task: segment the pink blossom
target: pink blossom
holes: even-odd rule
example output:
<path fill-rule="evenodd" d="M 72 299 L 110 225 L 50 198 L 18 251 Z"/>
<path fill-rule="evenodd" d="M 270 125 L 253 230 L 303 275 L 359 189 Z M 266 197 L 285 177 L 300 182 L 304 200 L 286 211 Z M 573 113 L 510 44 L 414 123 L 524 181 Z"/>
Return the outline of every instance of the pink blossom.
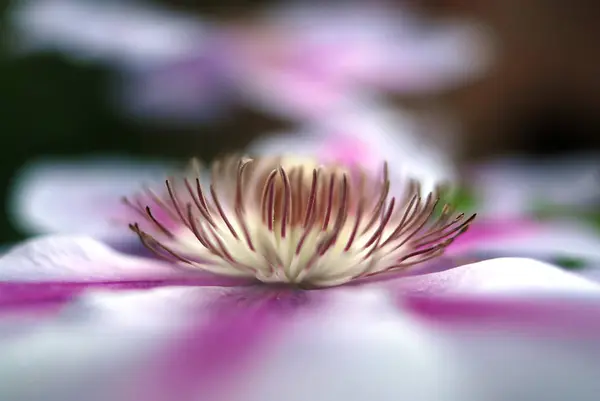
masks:
<path fill-rule="evenodd" d="M 233 78 L 237 83 L 243 98 L 251 105 L 296 121 L 318 120 L 348 107 L 358 99 L 385 92 L 393 92 L 405 94 L 434 92 L 461 85 L 486 72 L 493 50 L 487 32 L 471 22 L 447 20 L 434 21 L 414 13 L 410 8 L 383 2 L 375 2 L 366 6 L 359 2 L 352 2 L 344 7 L 320 4 L 293 4 L 266 10 L 252 25 L 231 28 L 232 44 L 239 62 L 232 66 Z"/>
<path fill-rule="evenodd" d="M 236 400 L 277 401 L 286 393 L 286 399 L 359 400 L 371 397 L 381 400 L 407 399 L 474 401 L 484 399 L 512 400 L 519 393 L 533 400 L 564 399 L 586 400 L 595 395 L 598 348 L 597 344 L 598 284 L 533 259 L 501 258 L 461 265 L 445 257 L 401 270 L 318 289 L 305 289 L 273 283 L 258 276 L 225 277 L 196 267 L 207 266 L 207 254 L 171 243 L 159 233 L 170 217 L 160 217 L 161 203 L 153 203 L 146 215 L 163 223 L 137 230 L 148 245 L 158 251 L 164 250 L 141 233 L 151 232 L 152 238 L 176 252 L 170 262 L 123 254 L 88 237 L 47 235 L 17 246 L 0 258 L 0 369 L 3 379 L 0 388 L 2 398 L 20 400 L 73 399 L 124 400 Z M 339 220 L 347 202 L 363 192 L 352 190 L 350 198 L 319 198 L 315 211 L 324 202 L 342 202 L 332 215 L 348 228 L 359 215 Z M 348 271 L 348 261 L 340 253 L 340 259 L 322 259 L 328 269 Z M 233 213 L 240 201 L 220 196 L 225 213 Z M 243 260 L 244 249 L 240 248 L 221 269 L 228 269 Z M 418 240 L 410 242 L 423 257 L 439 248 L 423 249 Z M 458 219 L 438 241 L 446 247 Z M 223 225 L 218 234 L 226 247 L 233 246 Z M 214 198 L 211 218 L 225 222 Z M 229 181 L 220 181 L 219 194 L 229 193 Z M 394 249 L 389 255 L 411 257 L 408 250 Z M 274 216 L 284 221 L 295 209 L 287 203 L 288 213 Z M 381 265 L 369 267 L 379 273 L 387 255 L 382 253 Z M 229 167 L 224 164 L 218 179 L 228 176 Z M 179 234 L 182 226 L 171 225 L 166 229 Z M 245 199 L 252 199 L 253 189 L 246 186 Z M 188 199 L 181 191 L 175 199 Z M 306 199 L 294 192 L 292 199 Z M 319 250 L 307 248 L 308 255 Z M 276 199 L 285 200 L 285 191 Z"/>
<path fill-rule="evenodd" d="M 164 179 L 175 163 L 143 162 L 112 157 L 100 157 L 93 159 L 55 160 L 41 160 L 29 165 L 15 177 L 9 211 L 14 223 L 30 233 L 53 233 L 91 235 L 127 252 L 138 251 L 134 237 L 123 227 L 123 223 L 131 220 L 131 211 L 121 203 L 121 197 L 139 189 L 140 185 L 157 183 Z M 249 154 L 270 155 L 290 153 L 305 157 L 315 157 L 325 162 L 338 162 L 349 166 L 360 165 L 374 171 L 381 166 L 381 160 L 390 160 L 390 173 L 393 179 L 401 180 L 414 175 L 422 182 L 432 185 L 441 180 L 453 182 L 458 175 L 446 154 L 429 145 L 419 134 L 425 127 L 436 128 L 428 131 L 435 137 L 444 137 L 446 127 L 432 120 L 424 121 L 413 116 L 387 110 L 380 107 L 357 107 L 354 111 L 335 114 L 319 123 L 304 125 L 294 132 L 270 137 L 252 144 L 248 150 Z M 533 190 L 542 182 L 551 182 L 550 178 L 538 173 L 533 181 L 525 170 L 516 168 L 501 170 L 479 165 L 471 169 L 466 181 L 480 199 L 477 206 L 479 218 L 465 235 L 457 240 L 448 250 L 450 254 L 472 255 L 466 260 L 478 260 L 485 256 L 522 256 L 551 261 L 560 256 L 583 258 L 593 266 L 600 258 L 599 234 L 575 221 L 551 222 L 539 221 L 531 217 L 528 187 Z M 548 169 L 554 178 L 565 175 L 557 172 L 569 165 L 557 162 L 554 168 Z M 500 214 L 497 209 L 508 206 L 515 212 Z M 522 194 L 517 198 L 512 195 L 517 189 Z M 567 178 L 560 186 L 574 180 Z"/>
<path fill-rule="evenodd" d="M 19 246 L 0 259 L 0 324 L 2 328 L 0 371 L 4 372 L 0 392 L 6 399 L 69 399 L 92 393 L 100 399 L 135 401 L 141 396 L 156 400 L 182 399 L 279 400 L 282 392 L 289 392 L 289 399 L 300 401 L 311 395 L 324 400 L 361 400 L 371 396 L 390 401 L 402 397 L 430 400 L 514 399 L 514 394 L 527 394 L 530 400 L 545 400 L 552 396 L 587 401 L 594 393 L 598 356 L 597 285 L 554 267 L 528 259 L 503 258 L 417 275 L 334 289 L 302 292 L 274 287 L 220 282 L 200 274 L 187 274 L 167 264 L 118 253 L 87 237 L 50 236 L 32 240 Z"/>
<path fill-rule="evenodd" d="M 368 5 L 352 2 L 341 7 L 322 4 L 293 4 L 256 10 L 253 17 L 241 22 L 220 22 L 146 4 L 81 2 L 73 0 L 40 0 L 13 6 L 10 15 L 15 27 L 17 53 L 50 49 L 59 51 L 79 60 L 107 63 L 123 74 L 115 89 L 115 99 L 124 111 L 137 117 L 173 124 L 187 124 L 219 119 L 237 103 L 257 109 L 269 115 L 295 121 L 316 120 L 350 106 L 356 101 L 386 92 L 409 94 L 434 92 L 462 85 L 486 72 L 492 58 L 493 48 L 486 30 L 468 20 L 435 20 L 418 15 L 407 7 L 385 2 L 373 2 Z"/>

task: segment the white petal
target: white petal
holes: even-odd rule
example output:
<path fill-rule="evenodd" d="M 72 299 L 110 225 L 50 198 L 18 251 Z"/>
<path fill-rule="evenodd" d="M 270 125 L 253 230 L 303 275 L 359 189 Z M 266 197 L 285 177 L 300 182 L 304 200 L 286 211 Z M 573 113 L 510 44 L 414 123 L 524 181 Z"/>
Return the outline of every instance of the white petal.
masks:
<path fill-rule="evenodd" d="M 405 8 L 382 3 L 366 5 L 355 3 L 341 8 L 321 5 L 288 4 L 265 13 L 260 23 L 259 34 L 264 30 L 268 34 L 261 36 L 250 30 L 240 38 L 250 48 L 240 51 L 242 61 L 233 67 L 243 95 L 254 105 L 295 120 L 320 120 L 329 114 L 349 107 L 348 98 L 383 91 L 414 92 L 435 91 L 459 85 L 485 71 L 490 63 L 492 49 L 487 35 L 483 30 L 463 22 L 447 21 L 441 23 L 420 18 Z"/>
<path fill-rule="evenodd" d="M 523 238 L 507 236 L 488 241 L 482 241 L 474 242 L 470 250 L 474 250 L 495 253 L 499 253 L 538 258 L 545 260 L 558 257 L 571 257 L 588 259 L 600 267 L 600 234 L 593 228 L 574 221 L 555 221 L 540 224 L 536 232 Z"/>
<path fill-rule="evenodd" d="M 40 319 L 14 333 L 20 322 L 4 319 L 0 321 L 0 374 L 0 398 L 4 400 L 53 401 L 77 401 L 81 400 L 104 401 L 111 399 L 132 401 L 128 398 L 114 398 L 122 389 L 132 385 L 135 375 L 147 362 L 149 354 L 171 339 L 171 334 L 185 327 L 188 301 L 192 299 L 196 306 L 202 301 L 197 290 L 191 293 L 189 288 L 164 288 L 152 290 L 118 293 L 92 292 L 71 304 L 54 319 Z M 202 293 L 208 302 L 219 289 L 207 288 Z M 12 331 L 5 332 L 10 326 Z M 203 309 L 195 310 L 196 314 Z"/>
<path fill-rule="evenodd" d="M 116 90 L 115 97 L 120 106 L 134 117 L 152 121 L 156 123 L 164 123 L 171 128 L 174 124 L 183 126 L 201 123 L 221 117 L 228 111 L 228 89 L 223 77 L 217 54 L 205 54 L 199 52 L 188 56 L 183 60 L 176 60 L 149 68 L 146 66 L 125 72 L 122 81 L 123 85 Z M 221 49 L 211 49 L 216 53 Z"/>
<path fill-rule="evenodd" d="M 402 93 L 414 93 L 433 92 L 460 86 L 481 76 L 488 71 L 494 57 L 494 46 L 491 40 L 491 36 L 483 26 L 467 21 L 450 21 L 420 25 L 421 30 L 407 31 L 388 49 L 388 54 L 383 56 L 379 68 L 374 70 L 380 74 L 374 76 L 372 80 L 387 89 Z"/>
<path fill-rule="evenodd" d="M 38 0 L 13 7 L 12 19 L 19 32 L 19 49 L 25 51 L 54 49 L 65 52 L 77 58 L 114 62 L 120 65 L 141 65 L 178 57 L 200 49 L 207 34 L 207 27 L 195 18 L 188 15 L 150 7 L 110 1 L 102 2 L 86 2 L 70 0 Z"/>
<path fill-rule="evenodd" d="M 467 80 L 476 78 L 487 70 L 493 60 L 493 45 L 490 40 L 491 35 L 480 26 L 469 21 L 452 19 L 428 19 L 422 14 L 415 13 L 408 7 L 381 2 L 374 2 L 368 6 L 359 2 L 354 2 L 342 8 L 323 5 L 288 4 L 271 10 L 266 15 L 265 25 L 270 25 L 280 28 L 286 37 L 301 49 L 305 46 L 330 46 L 338 52 L 337 57 L 328 57 L 324 54 L 321 64 L 336 72 L 335 77 L 344 76 L 345 80 L 378 85 L 384 88 L 406 93 L 438 90 L 462 84 Z"/>
<path fill-rule="evenodd" d="M 30 163 L 17 173 L 9 198 L 9 214 L 17 225 L 32 233 L 57 233 L 90 235 L 118 242 L 124 237 L 130 237 L 126 221 L 115 221 L 132 213 L 121 202 L 122 197 L 140 191 L 142 184 L 155 182 L 164 178 L 172 164 L 165 162 L 152 162 L 131 160 L 108 156 L 103 158 L 99 157 L 66 160 L 44 159 Z"/>
<path fill-rule="evenodd" d="M 7 281 L 116 281 L 128 279 L 156 279 L 184 275 L 184 273 L 169 265 L 155 260 L 121 254 L 101 243 L 89 237 L 65 236 L 57 236 L 40 237 L 29 240 L 15 247 L 0 257 L 0 280 Z"/>
<path fill-rule="evenodd" d="M 411 309 L 440 329 L 437 334 L 452 344 L 453 350 L 459 355 L 461 366 L 465 368 L 466 385 L 479 394 L 475 400 L 508 400 L 523 399 L 540 401 L 555 400 L 596 400 L 598 391 L 597 373 L 600 368 L 600 347 L 598 343 L 598 319 L 600 311 L 598 299 L 567 296 L 538 296 L 486 297 L 481 295 L 474 296 L 419 297 L 408 300 L 403 305 L 413 305 Z"/>
<path fill-rule="evenodd" d="M 600 284 L 586 279 L 549 264 L 531 259 L 521 258 L 498 258 L 452 268 L 444 271 L 396 279 L 398 285 L 413 292 L 438 293 L 448 292 L 453 293 L 493 293 L 498 294 L 531 293 L 583 293 L 593 295 L 600 295 Z"/>
<path fill-rule="evenodd" d="M 231 385 L 235 392 L 231 401 L 280 401 L 282 393 L 290 401 L 312 399 L 350 401 L 371 398 L 384 401 L 402 398 L 429 401 L 471 401 L 463 392 L 463 377 L 456 364 L 458 360 L 440 339 L 411 317 L 398 313 L 391 298 L 379 291 L 337 291 L 334 303 L 318 311 L 310 310 L 285 329 L 285 334 L 269 344 L 265 352 L 254 357 L 247 375 Z M 52 322 L 40 322 L 32 329 L 23 331 L 17 336 L 4 336 L 0 342 L 0 373 L 4 379 L 0 384 L 1 399 L 37 401 L 46 400 L 76 401 L 80 399 L 103 401 L 109 399 L 133 401 L 136 397 L 123 397 L 122 389 L 135 385 L 136 374 L 153 361 L 147 358 L 167 341 L 177 339 L 173 334 L 181 331 L 190 312 L 186 305 L 192 306 L 195 313 L 202 312 L 198 307 L 198 301 L 211 302 L 219 289 L 202 289 L 202 295 L 193 289 L 171 288 L 123 294 L 94 293 L 80 299 Z"/>
<path fill-rule="evenodd" d="M 591 153 L 540 161 L 518 156 L 491 161 L 478 166 L 474 166 L 471 179 L 483 200 L 481 213 L 493 214 L 498 217 L 503 216 L 508 217 L 530 212 L 537 202 L 543 201 L 556 206 L 589 206 L 600 201 L 600 187 L 598 183 L 598 172 L 600 168 L 599 155 Z"/>
<path fill-rule="evenodd" d="M 332 304 L 322 306 L 316 315 L 312 309 L 290 325 L 279 340 L 270 342 L 260 358 L 254 358 L 247 377 L 231 385 L 237 391 L 230 401 L 280 401 L 283 393 L 289 401 L 313 399 L 332 401 L 391 400 L 405 399 L 431 401 L 447 401 L 514 400 L 524 396 L 533 401 L 563 400 L 594 401 L 597 395 L 597 375 L 600 351 L 596 340 L 539 335 L 528 326 L 517 330 L 499 320 L 491 326 L 474 320 L 465 326 L 448 329 L 430 325 L 407 309 L 398 306 L 383 292 L 376 290 L 343 290 L 335 290 Z M 198 291 L 174 288 L 124 294 L 91 294 L 69 308 L 54 322 L 39 322 L 34 329 L 13 337 L 1 335 L 0 352 L 0 398 L 18 401 L 77 401 L 81 399 L 102 401 L 109 399 L 133 401 L 137 398 L 113 398 L 120 385 L 129 384 L 146 359 L 147 354 L 169 340 L 174 330 L 179 330 L 189 311 L 185 305 L 197 306 L 197 300 L 186 302 Z M 199 297 L 209 303 L 219 289 L 201 289 L 207 293 Z"/>
<path fill-rule="evenodd" d="M 593 401 L 597 399 L 598 387 L 597 373 L 599 368 L 600 350 L 595 344 L 562 343 L 554 341 L 545 341 L 537 335 L 523 338 L 500 333 L 493 337 L 488 336 L 484 339 L 469 336 L 461 341 L 465 366 L 468 365 L 472 373 L 470 380 L 485 388 L 490 397 L 501 400 L 527 399 L 544 401 L 553 400 L 562 400 Z M 486 397 L 480 399 L 492 399 Z"/>
<path fill-rule="evenodd" d="M 465 401 L 461 386 L 462 378 L 456 367 L 457 359 L 439 338 L 409 316 L 399 313 L 385 293 L 365 290 L 336 291 L 333 304 L 320 309 L 318 315 L 309 314 L 291 326 L 282 340 L 274 344 L 274 349 L 265 355 L 265 361 L 256 361 L 250 383 L 239 392 L 244 395 L 234 401 L 279 401 L 284 393 L 286 401 L 302 401 L 312 399 L 335 401 L 355 401 L 371 399 L 381 401 L 412 400 L 435 401 Z"/>

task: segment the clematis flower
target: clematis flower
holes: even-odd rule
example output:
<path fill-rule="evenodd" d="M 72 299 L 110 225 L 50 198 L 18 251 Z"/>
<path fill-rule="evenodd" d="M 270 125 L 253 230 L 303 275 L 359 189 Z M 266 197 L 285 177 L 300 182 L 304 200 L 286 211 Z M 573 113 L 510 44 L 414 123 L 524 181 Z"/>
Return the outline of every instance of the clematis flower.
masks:
<path fill-rule="evenodd" d="M 365 5 L 354 1 L 342 7 L 318 4 L 291 4 L 258 10 L 254 18 L 241 22 L 216 22 L 142 3 L 86 2 L 71 0 L 42 0 L 13 6 L 9 15 L 15 32 L 17 54 L 52 49 L 79 60 L 99 62 L 115 68 L 123 76 L 115 86 L 115 99 L 123 110 L 134 116 L 171 124 L 190 124 L 217 119 L 229 111 L 231 105 L 239 103 L 277 117 L 295 122 L 314 121 L 352 105 L 357 100 L 382 93 L 426 94 L 462 85 L 486 72 L 492 58 L 493 49 L 486 30 L 470 21 L 433 20 L 417 15 L 407 7 L 380 2 Z"/>
<path fill-rule="evenodd" d="M 343 7 L 333 5 L 293 3 L 264 10 L 256 20 L 245 25 L 229 27 L 231 40 L 238 62 L 231 65 L 232 77 L 243 97 L 251 107 L 258 107 L 269 113 L 296 121 L 317 121 L 331 114 L 352 106 L 354 101 L 380 93 L 419 94 L 432 93 L 458 86 L 475 79 L 486 71 L 491 61 L 493 51 L 489 38 L 484 29 L 467 21 L 434 21 L 415 14 L 407 7 L 385 2 L 373 2 L 367 6 L 359 2 L 351 2 Z"/>
<path fill-rule="evenodd" d="M 116 221 L 130 221 L 136 212 L 120 203 L 121 196 L 137 190 L 140 182 L 154 184 L 164 178 L 167 172 L 174 168 L 175 162 L 143 162 L 119 157 L 69 160 L 45 159 L 27 165 L 15 178 L 9 205 L 10 215 L 15 224 L 29 233 L 55 233 L 89 235 L 129 253 L 145 252 L 133 236 Z M 269 157 L 290 152 L 303 157 L 315 158 L 321 163 L 335 163 L 354 168 L 359 166 L 374 174 L 379 173 L 382 159 L 393 160 L 390 170 L 390 179 L 403 181 L 408 176 L 416 176 L 427 191 L 443 181 L 454 182 L 458 176 L 447 155 L 426 143 L 420 133 L 426 131 L 440 134 L 434 136 L 435 142 L 447 132 L 447 124 L 435 120 L 418 118 L 412 115 L 387 109 L 378 103 L 361 103 L 361 107 L 334 114 L 318 123 L 304 125 L 294 132 L 272 136 L 249 145 L 248 153 Z M 478 174 L 469 175 L 464 182 L 480 197 L 477 206 L 480 217 L 466 234 L 457 239 L 447 250 L 447 256 L 460 257 L 460 261 L 474 261 L 497 256 L 517 256 L 530 257 L 555 263 L 562 257 L 582 259 L 592 267 L 600 258 L 597 252 L 600 248 L 598 234 L 591 229 L 572 222 L 540 221 L 529 214 L 503 215 L 494 212 L 493 207 L 512 203 L 506 197 L 516 189 L 505 181 L 480 179 Z M 495 196 L 482 196 L 491 187 Z M 594 269 L 583 269 L 580 274 L 592 274 Z M 487 170 L 483 165 L 480 173 L 483 178 Z"/>
<path fill-rule="evenodd" d="M 122 254 L 86 237 L 51 236 L 30 240 L 0 258 L 1 396 L 10 400 L 79 399 L 130 401 L 138 399 L 163 400 L 279 400 L 284 393 L 289 400 L 361 400 L 373 397 L 383 401 L 399 399 L 448 400 L 514 399 L 514 394 L 526 394 L 531 400 L 564 399 L 587 400 L 595 394 L 598 348 L 596 327 L 589 325 L 598 315 L 599 285 L 546 264 L 529 259 L 503 258 L 462 266 L 450 265 L 444 258 L 431 262 L 473 221 L 446 205 L 437 214 L 433 194 L 423 194 L 416 182 L 406 183 L 404 197 L 394 197 L 388 175 L 374 176 L 364 170 L 288 160 L 231 158 L 213 165 L 210 185 L 187 173 L 167 182 L 164 191 L 150 191 L 127 202 L 140 216 L 131 226 L 143 243 L 167 261 Z"/>

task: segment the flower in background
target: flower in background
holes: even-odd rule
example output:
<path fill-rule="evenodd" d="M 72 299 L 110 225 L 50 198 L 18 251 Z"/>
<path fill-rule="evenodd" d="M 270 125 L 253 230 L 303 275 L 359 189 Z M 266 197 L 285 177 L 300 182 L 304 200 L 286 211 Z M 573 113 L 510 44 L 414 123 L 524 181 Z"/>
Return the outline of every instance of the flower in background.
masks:
<path fill-rule="evenodd" d="M 258 10 L 254 18 L 241 23 L 212 22 L 139 3 L 85 2 L 70 0 L 43 0 L 15 6 L 12 19 L 16 27 L 18 51 L 55 49 L 80 59 L 109 63 L 122 73 L 122 86 L 116 91 L 119 104 L 133 115 L 174 124 L 183 124 L 222 117 L 230 105 L 239 103 L 294 122 L 318 119 L 352 105 L 358 99 L 382 92 L 411 93 L 429 93 L 460 85 L 485 72 L 490 61 L 492 51 L 488 36 L 481 28 L 464 21 L 434 21 L 418 16 L 404 7 L 379 3 L 368 5 L 351 3 L 341 7 L 336 6 L 296 4 Z"/>
<path fill-rule="evenodd" d="M 115 220 L 127 220 L 132 212 L 119 203 L 122 196 L 137 190 L 140 181 L 151 184 L 166 177 L 174 163 L 146 162 L 110 157 L 98 157 L 72 160 L 42 159 L 27 165 L 16 175 L 10 197 L 9 210 L 15 224 L 30 233 L 53 233 L 89 235 L 110 242 L 114 245 L 133 239 L 130 234 L 120 226 L 114 224 Z M 319 123 L 307 123 L 292 133 L 269 137 L 251 144 L 246 153 L 252 155 L 275 155 L 288 153 L 304 157 L 315 157 L 321 162 L 336 162 L 349 166 L 360 165 L 373 172 L 378 172 L 383 161 L 390 160 L 390 173 L 393 178 L 417 177 L 430 190 L 436 182 L 452 178 L 452 166 L 444 154 L 420 142 L 421 128 L 425 131 L 426 122 L 409 114 L 387 109 L 378 104 L 370 103 L 359 103 L 351 110 L 333 115 Z M 443 136 L 441 128 L 436 125 L 437 130 L 427 130 L 427 134 Z M 368 143 L 362 138 L 369 138 Z"/>
<path fill-rule="evenodd" d="M 387 106 L 379 100 L 364 98 L 341 111 L 327 115 L 317 121 L 301 124 L 291 132 L 278 133 L 255 141 L 248 146 L 248 153 L 262 155 L 291 153 L 295 155 L 314 156 L 325 162 L 335 162 L 350 166 L 360 165 L 371 171 L 378 171 L 383 160 L 391 161 L 392 175 L 404 176 L 409 175 L 418 177 L 429 189 L 442 182 L 452 182 L 457 178 L 452 159 L 451 139 L 455 134 L 447 120 L 433 114 L 420 115 Z"/>
<path fill-rule="evenodd" d="M 9 215 L 15 225 L 28 233 L 39 234 L 72 234 L 89 235 L 105 240 L 117 246 L 131 237 L 117 222 L 128 209 L 121 202 L 122 196 L 139 189 L 140 183 L 153 184 L 177 164 L 169 161 L 149 161 L 107 156 L 102 156 L 71 159 L 40 159 L 26 165 L 16 175 L 9 203 Z"/>
<path fill-rule="evenodd" d="M 400 182 L 412 177 L 417 178 L 427 191 L 444 182 L 448 186 L 450 199 L 454 202 L 463 190 L 455 184 L 460 177 L 448 157 L 438 146 L 445 144 L 437 138 L 451 138 L 446 122 L 388 109 L 377 103 L 359 103 L 355 108 L 329 116 L 318 123 L 306 123 L 295 132 L 271 136 L 251 144 L 247 151 L 251 155 L 271 156 L 280 154 L 316 158 L 322 163 L 337 163 L 350 167 L 360 166 L 376 174 L 384 160 L 389 160 L 391 180 Z M 120 198 L 137 190 L 140 181 L 152 184 L 165 178 L 176 163 L 139 163 L 129 160 L 99 157 L 95 159 L 65 160 L 41 160 L 26 167 L 16 176 L 10 200 L 10 214 L 15 224 L 29 233 L 55 233 L 88 235 L 106 242 L 120 250 L 137 253 L 141 251 L 135 238 L 121 223 L 130 220 L 133 212 L 121 203 Z M 471 180 L 464 180 L 468 191 L 474 193 L 476 204 L 470 204 L 468 211 L 478 210 L 479 218 L 467 233 L 452 244 L 447 253 L 451 257 L 460 257 L 460 261 L 475 261 L 498 256 L 524 256 L 558 263 L 559 259 L 598 260 L 599 238 L 593 230 L 585 227 L 542 221 L 527 213 L 509 216 L 493 213 L 490 207 L 508 201 L 501 197 L 503 188 L 509 195 L 513 188 L 509 186 L 496 187 L 497 198 L 480 196 L 496 181 Z M 581 274 L 588 274 L 588 270 L 582 270 Z"/>
<path fill-rule="evenodd" d="M 50 50 L 65 54 L 80 62 L 94 62 L 108 65 L 120 74 L 113 90 L 114 99 L 120 107 L 132 116 L 171 124 L 200 122 L 219 117 L 228 104 L 227 84 L 221 69 L 224 52 L 214 24 L 191 15 L 149 5 L 144 2 L 85 1 L 67 0 L 38 0 L 15 4 L 9 12 L 11 24 L 15 32 L 14 54 L 21 55 Z"/>
<path fill-rule="evenodd" d="M 138 216 L 132 226 L 145 243 L 171 261 L 164 261 L 121 254 L 87 237 L 51 236 L 31 240 L 16 247 L 0 258 L 0 327 L 10 328 L 0 338 L 1 396 L 13 400 L 73 399 L 87 393 L 99 400 L 185 399 L 276 401 L 285 391 L 287 399 L 359 400 L 374 396 L 379 400 L 411 399 L 472 401 L 484 399 L 513 400 L 516 393 L 541 401 L 553 396 L 584 401 L 595 394 L 598 359 L 597 326 L 599 285 L 546 264 L 529 259 L 503 258 L 462 266 L 430 260 L 467 226 L 471 219 L 454 215 L 446 206 L 435 218 L 430 197 L 420 198 L 417 191 L 395 198 L 386 177 L 328 164 L 317 169 L 285 159 L 266 158 L 253 161 L 241 159 L 214 165 L 210 185 L 203 184 L 203 178 L 185 173 L 155 196 L 130 200 Z M 298 272 L 304 276 L 296 283 L 319 290 L 286 285 Z M 379 191 L 361 191 L 353 186 L 360 182 Z M 308 231 L 305 248 L 295 253 Z M 370 217 L 378 217 L 372 230 L 368 228 Z M 331 227 L 321 229 L 331 212 Z M 384 209 L 383 215 L 360 204 Z M 342 191 L 328 190 L 330 181 Z M 373 247 L 363 248 L 375 234 Z"/>
<path fill-rule="evenodd" d="M 536 222 L 537 226 L 547 227 L 539 236 L 539 240 L 534 243 L 520 241 L 517 237 L 506 243 L 516 255 L 537 257 L 578 269 L 580 273 L 597 279 L 600 263 L 599 243 L 600 239 L 598 208 L 600 201 L 600 186 L 598 178 L 600 167 L 597 155 L 591 154 L 577 154 L 564 157 L 540 160 L 521 156 L 504 157 L 470 166 L 466 181 L 472 183 L 472 188 L 475 196 L 480 199 L 479 208 L 483 216 L 490 215 L 502 220 L 509 221 L 528 219 Z M 504 245 L 489 243 L 485 250 L 492 253 L 505 250 Z M 547 253 L 547 249 L 554 249 L 554 253 Z"/>
<path fill-rule="evenodd" d="M 438 92 L 475 79 L 486 71 L 491 59 L 492 50 L 488 35 L 479 27 L 466 21 L 434 21 L 418 15 L 405 7 L 379 2 L 367 5 L 352 1 L 343 7 L 332 5 L 299 4 L 294 3 L 265 10 L 247 26 L 231 27 L 232 43 L 239 61 L 232 64 L 233 78 L 249 105 L 296 121 L 317 120 L 351 105 L 357 99 L 377 93 L 421 94 Z"/>
<path fill-rule="evenodd" d="M 564 208 L 576 210 L 586 209 L 591 210 L 600 203 L 600 159 L 598 154 L 577 154 L 549 159 L 538 160 L 520 156 L 506 157 L 488 161 L 473 168 L 469 179 L 473 181 L 479 189 L 481 197 L 487 200 L 485 207 L 492 213 L 503 216 L 512 216 L 537 213 L 541 209 Z M 501 202 L 489 202 L 493 199 L 501 199 Z"/>

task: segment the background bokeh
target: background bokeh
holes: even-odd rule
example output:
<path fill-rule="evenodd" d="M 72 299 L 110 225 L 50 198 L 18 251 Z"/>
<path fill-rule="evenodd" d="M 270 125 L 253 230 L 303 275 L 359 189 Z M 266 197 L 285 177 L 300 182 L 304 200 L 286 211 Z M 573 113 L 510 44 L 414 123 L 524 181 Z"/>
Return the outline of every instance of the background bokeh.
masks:
<path fill-rule="evenodd" d="M 600 147 L 600 43 L 600 10 L 592 0 L 559 1 L 555 0 L 484 2 L 473 0 L 415 0 L 407 2 L 397 1 L 398 6 L 408 4 L 430 18 L 468 17 L 486 25 L 499 49 L 493 64 L 484 76 L 458 88 L 445 89 L 426 96 L 390 94 L 390 104 L 417 110 L 440 104 L 455 114 L 461 123 L 459 162 L 464 163 L 519 151 L 539 158 Z M 209 124 L 146 123 L 122 113 L 110 90 L 122 76 L 111 64 L 74 58 L 67 52 L 49 48 L 16 56 L 13 51 L 21 33 L 13 28 L 16 2 L 10 7 L 2 8 L 2 59 L 0 65 L 0 178 L 1 198 L 6 212 L 6 193 L 20 168 L 40 156 L 91 155 L 105 153 L 127 156 L 163 157 L 188 157 L 194 155 L 208 160 L 224 152 L 241 148 L 259 135 L 291 126 L 290 122 L 249 109 L 241 102 L 233 104 L 231 112 Z M 260 6 L 278 3 L 271 1 L 221 1 L 165 0 L 154 3 L 165 9 L 196 15 L 218 23 L 243 22 Z M 0 218 L 0 243 L 11 243 L 24 237 L 4 212 Z"/>

